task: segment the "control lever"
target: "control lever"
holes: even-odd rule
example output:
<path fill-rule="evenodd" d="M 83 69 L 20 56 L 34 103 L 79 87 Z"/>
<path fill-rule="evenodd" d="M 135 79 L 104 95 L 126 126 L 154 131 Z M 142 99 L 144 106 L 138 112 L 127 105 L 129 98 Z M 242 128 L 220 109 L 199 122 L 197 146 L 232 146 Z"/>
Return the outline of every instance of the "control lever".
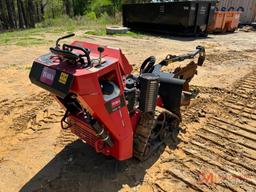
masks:
<path fill-rule="evenodd" d="M 198 63 L 199 66 L 202 66 L 205 60 L 206 55 L 205 50 L 206 49 L 202 46 L 197 46 L 197 48 L 195 49 L 199 50 L 199 54 Z"/>
<path fill-rule="evenodd" d="M 98 48 L 99 55 L 99 59 L 98 59 L 99 61 L 98 65 L 101 65 L 102 58 L 102 54 L 104 51 L 104 47 L 100 46 Z"/>

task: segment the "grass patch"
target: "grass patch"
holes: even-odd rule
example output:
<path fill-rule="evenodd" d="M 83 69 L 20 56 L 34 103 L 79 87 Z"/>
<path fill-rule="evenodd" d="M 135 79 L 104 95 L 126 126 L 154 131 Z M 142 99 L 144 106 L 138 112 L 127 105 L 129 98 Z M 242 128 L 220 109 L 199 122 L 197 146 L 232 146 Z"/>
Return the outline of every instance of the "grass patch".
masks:
<path fill-rule="evenodd" d="M 27 37 L 29 38 L 24 38 L 18 39 L 15 43 L 15 45 L 23 46 L 36 45 L 40 44 L 44 44 L 46 42 L 42 39 L 35 38 Z"/>
<path fill-rule="evenodd" d="M 106 31 L 105 28 L 103 29 L 93 30 L 89 30 L 84 33 L 84 34 L 89 35 L 97 35 L 102 36 L 106 35 Z"/>
<path fill-rule="evenodd" d="M 43 33 L 45 33 L 45 30 L 42 30 L 38 28 L 33 29 L 21 30 L 10 32 L 0 33 L 0 45 L 11 45 L 28 46 L 40 44 L 44 44 L 49 42 L 44 39 L 44 37 Z"/>
<path fill-rule="evenodd" d="M 104 29 L 94 30 L 89 30 L 84 33 L 86 35 L 95 35 L 102 36 L 107 35 L 105 27 Z M 129 33 L 123 34 L 114 34 L 110 36 L 130 36 L 136 38 L 138 38 L 142 36 L 143 34 L 137 32 L 131 31 L 127 32 Z"/>
<path fill-rule="evenodd" d="M 63 16 L 58 18 L 52 19 L 47 19 L 41 23 L 37 24 L 36 28 L 23 30 L 16 30 L 18 31 L 0 33 L 0 45 L 8 45 L 29 46 L 43 44 L 55 43 L 54 42 L 56 38 L 62 35 L 77 31 L 87 31 L 83 34 L 92 35 L 97 35 L 102 36 L 106 35 L 106 25 L 120 25 L 120 18 L 115 19 L 115 18 L 110 17 L 106 14 L 102 14 L 101 18 L 93 19 L 89 19 L 88 16 L 82 16 L 74 18 L 73 19 L 67 16 Z M 129 32 L 126 34 L 117 34 L 112 36 L 129 36 L 137 38 L 141 36 L 141 34 L 136 32 Z"/>
<path fill-rule="evenodd" d="M 128 31 L 128 33 L 124 34 L 115 34 L 112 36 L 130 36 L 136 38 L 138 38 L 142 36 L 142 34 L 137 32 L 132 31 Z"/>
<path fill-rule="evenodd" d="M 106 25 L 117 24 L 119 21 L 110 17 L 104 14 L 102 17 L 93 20 L 89 19 L 85 16 L 79 17 L 72 19 L 66 16 L 63 16 L 59 18 L 53 19 L 47 19 L 41 23 L 37 24 L 36 28 L 32 29 L 20 30 L 9 32 L 0 33 L 0 45 L 11 45 L 28 46 L 42 44 L 47 44 L 55 40 L 50 37 L 56 37 L 60 36 L 65 33 L 79 31 L 79 30 L 90 31 L 96 31 L 92 34 L 99 35 L 106 35 L 105 29 Z"/>

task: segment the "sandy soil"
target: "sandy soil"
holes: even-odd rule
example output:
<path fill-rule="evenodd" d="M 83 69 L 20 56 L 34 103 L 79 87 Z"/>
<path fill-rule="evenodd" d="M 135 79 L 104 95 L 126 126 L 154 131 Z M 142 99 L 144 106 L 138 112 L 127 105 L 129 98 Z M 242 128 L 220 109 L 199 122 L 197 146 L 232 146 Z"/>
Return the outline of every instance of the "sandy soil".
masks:
<path fill-rule="evenodd" d="M 64 112 L 48 93 L 31 84 L 28 79 L 29 67 L 35 57 L 48 51 L 49 45 L 41 45 L 28 47 L 10 46 L 0 46 L 0 53 L 0 149 L 0 192 L 11 191 L 105 191 L 205 191 L 256 191 L 256 63 L 256 32 L 241 32 L 226 35 L 211 35 L 205 39 L 198 39 L 150 36 L 144 36 L 140 38 L 124 37 L 101 37 L 80 35 L 77 39 L 81 39 L 121 48 L 134 67 L 135 72 L 146 57 L 153 55 L 157 57 L 159 61 L 169 54 L 178 54 L 193 50 L 198 45 L 204 45 L 207 50 L 207 60 L 204 66 L 199 68 L 198 75 L 192 81 L 193 86 L 200 88 L 201 92 L 197 99 L 192 102 L 191 106 L 183 109 L 183 122 L 177 138 L 173 138 L 169 145 L 162 149 L 150 159 L 143 163 L 133 159 L 123 162 L 118 162 L 113 159 L 97 154 L 68 131 L 61 130 L 59 122 Z M 47 38 L 56 39 L 55 35 Z M 170 66 L 168 70 L 174 68 Z"/>

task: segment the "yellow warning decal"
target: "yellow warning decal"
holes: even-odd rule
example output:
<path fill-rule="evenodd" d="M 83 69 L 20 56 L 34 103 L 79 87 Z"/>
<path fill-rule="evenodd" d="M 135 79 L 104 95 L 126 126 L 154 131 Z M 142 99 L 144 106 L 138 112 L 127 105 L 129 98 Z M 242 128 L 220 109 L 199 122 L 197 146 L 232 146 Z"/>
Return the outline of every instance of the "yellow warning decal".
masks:
<path fill-rule="evenodd" d="M 60 77 L 58 81 L 60 82 L 58 83 L 66 84 L 68 78 L 68 74 L 67 74 L 63 72 L 62 71 Z"/>

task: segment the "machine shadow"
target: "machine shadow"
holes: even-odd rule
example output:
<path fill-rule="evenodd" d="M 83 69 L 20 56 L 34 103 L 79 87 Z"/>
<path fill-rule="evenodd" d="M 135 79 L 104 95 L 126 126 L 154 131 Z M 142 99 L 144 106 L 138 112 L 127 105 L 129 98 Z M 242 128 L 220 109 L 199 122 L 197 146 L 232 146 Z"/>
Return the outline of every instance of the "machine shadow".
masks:
<path fill-rule="evenodd" d="M 141 162 L 133 158 L 129 160 L 120 162 L 114 159 L 97 153 L 89 146 L 79 140 L 77 140 L 68 145 L 59 153 L 29 181 L 23 186 L 20 192 L 43 191 L 59 191 L 64 192 L 79 191 L 98 192 L 103 191 L 114 192 L 120 190 L 125 185 L 132 187 L 139 185 L 143 180 L 147 169 L 151 167 L 159 158 L 165 149 L 164 146 L 147 160 L 143 162 Z M 177 136 L 180 130 L 179 128 L 173 135 L 171 141 L 166 144 L 173 151 L 179 143 L 179 140 Z"/>

